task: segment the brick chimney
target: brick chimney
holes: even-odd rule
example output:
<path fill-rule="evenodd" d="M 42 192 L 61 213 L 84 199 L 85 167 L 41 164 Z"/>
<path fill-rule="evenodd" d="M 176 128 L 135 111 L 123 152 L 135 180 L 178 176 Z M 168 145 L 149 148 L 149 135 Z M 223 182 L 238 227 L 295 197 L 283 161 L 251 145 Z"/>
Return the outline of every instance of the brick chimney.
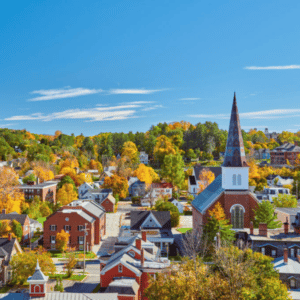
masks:
<path fill-rule="evenodd" d="M 141 250 L 142 247 L 141 246 L 142 240 L 137 238 L 135 242 L 136 242 L 136 248 L 140 250 Z"/>
<path fill-rule="evenodd" d="M 250 225 L 250 235 L 253 235 L 254 234 L 254 230 L 253 223 L 251 220 Z"/>
<path fill-rule="evenodd" d="M 147 240 L 147 232 L 146 231 L 142 231 L 142 240 L 146 242 Z"/>
<path fill-rule="evenodd" d="M 298 146 L 298 141 L 294 141 L 294 145 L 297 146 Z"/>
<path fill-rule="evenodd" d="M 40 180 L 38 176 L 36 179 L 36 184 L 37 186 L 40 182 Z"/>
<path fill-rule="evenodd" d="M 267 225 L 266 223 L 260 223 L 259 226 L 259 234 L 260 236 L 264 236 L 266 237 L 268 236 L 268 232 Z"/>
<path fill-rule="evenodd" d="M 287 264 L 288 264 L 288 249 L 286 248 L 284 248 L 284 263 Z"/>
<path fill-rule="evenodd" d="M 289 226 L 288 217 L 286 217 L 286 222 L 284 224 L 284 233 L 287 235 L 289 232 Z"/>
<path fill-rule="evenodd" d="M 8 240 L 11 241 L 12 237 L 12 233 L 8 233 Z"/>
<path fill-rule="evenodd" d="M 144 249 L 142 249 L 141 252 L 141 267 L 144 267 L 145 258 L 144 257 Z"/>
<path fill-rule="evenodd" d="M 6 214 L 6 209 L 2 209 L 2 214 Z"/>

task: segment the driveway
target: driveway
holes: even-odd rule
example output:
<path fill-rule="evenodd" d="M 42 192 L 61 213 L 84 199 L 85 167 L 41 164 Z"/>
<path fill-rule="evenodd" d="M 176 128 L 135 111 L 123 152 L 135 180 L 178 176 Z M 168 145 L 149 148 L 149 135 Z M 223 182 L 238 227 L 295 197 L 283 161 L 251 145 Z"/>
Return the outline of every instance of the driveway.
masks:
<path fill-rule="evenodd" d="M 82 282 L 76 282 L 67 280 L 63 280 L 64 291 L 66 292 L 73 293 L 91 293 L 96 287 L 100 282 L 100 273 L 99 276 L 89 276 Z"/>

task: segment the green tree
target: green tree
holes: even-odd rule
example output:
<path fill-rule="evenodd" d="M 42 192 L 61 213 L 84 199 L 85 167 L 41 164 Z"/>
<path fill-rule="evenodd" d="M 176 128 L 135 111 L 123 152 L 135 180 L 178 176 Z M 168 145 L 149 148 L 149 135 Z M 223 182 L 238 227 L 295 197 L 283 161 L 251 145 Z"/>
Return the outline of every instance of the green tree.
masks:
<path fill-rule="evenodd" d="M 177 227 L 179 224 L 180 219 L 180 215 L 177 207 L 171 203 L 170 202 L 166 202 L 163 200 L 158 200 L 155 204 L 154 210 L 159 211 L 170 211 L 171 221 L 171 226 L 173 227 Z"/>
<path fill-rule="evenodd" d="M 23 230 L 21 225 L 18 221 L 14 220 L 12 220 L 11 225 L 13 233 L 15 234 L 18 239 L 19 243 L 21 241 L 23 234 Z"/>
<path fill-rule="evenodd" d="M 161 174 L 164 179 L 169 182 L 170 182 L 175 186 L 180 188 L 183 183 L 185 178 L 184 169 L 184 163 L 180 154 L 179 154 L 174 155 L 170 154 L 165 156 L 163 162 L 161 170 Z"/>
<path fill-rule="evenodd" d="M 33 173 L 31 174 L 27 175 L 29 176 L 24 177 L 22 181 L 23 181 L 24 184 L 27 184 L 28 181 L 34 181 L 35 183 L 36 179 L 36 178 L 34 174 Z"/>
<path fill-rule="evenodd" d="M 276 207 L 285 207 L 296 208 L 298 204 L 296 197 L 292 195 L 284 194 L 278 194 L 278 196 L 272 198 L 273 202 Z"/>
<path fill-rule="evenodd" d="M 67 261 L 65 265 L 65 267 L 67 271 L 67 276 L 70 277 L 72 276 L 73 272 L 74 269 L 78 260 L 77 260 L 75 255 L 74 253 L 70 253 L 67 257 Z"/>
<path fill-rule="evenodd" d="M 253 212 L 255 212 L 254 227 L 258 228 L 258 227 L 260 223 L 266 223 L 268 228 L 270 229 L 274 229 L 279 228 L 283 225 L 281 221 L 277 221 L 277 216 L 275 213 L 275 208 L 273 204 L 269 201 L 267 200 L 263 200 L 262 202 L 258 204 L 258 208 Z"/>
<path fill-rule="evenodd" d="M 68 183 L 73 185 L 75 191 L 77 192 L 77 190 L 74 180 L 69 176 L 64 176 L 61 181 L 57 184 L 57 190 L 59 190 L 64 184 Z"/>

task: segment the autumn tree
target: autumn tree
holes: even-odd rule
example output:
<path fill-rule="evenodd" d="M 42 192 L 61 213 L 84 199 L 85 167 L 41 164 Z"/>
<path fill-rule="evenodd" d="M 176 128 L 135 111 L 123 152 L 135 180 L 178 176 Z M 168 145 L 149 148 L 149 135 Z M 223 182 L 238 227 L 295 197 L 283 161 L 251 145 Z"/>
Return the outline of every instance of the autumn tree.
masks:
<path fill-rule="evenodd" d="M 128 141 L 129 142 L 125 142 L 122 148 L 122 157 L 128 157 L 132 163 L 133 164 L 138 164 L 139 160 L 139 153 L 137 148 L 134 142 Z"/>
<path fill-rule="evenodd" d="M 155 181 L 159 180 L 159 176 L 157 174 L 153 169 L 153 168 L 143 165 L 145 164 L 140 164 L 138 168 L 135 170 L 134 174 L 140 181 L 145 182 L 147 186 L 149 186 L 151 185 L 153 181 Z"/>
<path fill-rule="evenodd" d="M 98 170 L 100 174 L 103 170 L 102 164 L 98 161 L 91 159 L 89 166 L 90 169 L 94 170 Z"/>
<path fill-rule="evenodd" d="M 78 199 L 78 194 L 74 189 L 73 185 L 69 183 L 66 183 L 58 190 L 56 198 L 57 202 L 61 205 L 66 205 L 77 199 Z"/>
<path fill-rule="evenodd" d="M 15 211 L 18 213 L 21 213 L 21 208 L 22 204 L 25 200 L 24 198 L 24 194 L 22 193 L 15 187 L 19 185 L 18 178 L 18 176 L 14 169 L 7 167 L 4 167 L 0 168 L 0 211 L 1 211 L 6 208 L 6 213 L 9 213 Z"/>
<path fill-rule="evenodd" d="M 39 165 L 33 168 L 34 174 L 38 179 L 39 177 L 40 182 L 48 181 L 54 179 L 54 175 L 53 171 L 45 166 Z"/>
<path fill-rule="evenodd" d="M 150 300 L 189 299 L 213 300 L 217 299 L 246 300 L 250 299 L 255 300 L 263 299 L 268 300 L 284 300 L 291 299 L 288 292 L 286 285 L 281 282 L 279 278 L 279 274 L 273 269 L 272 258 L 265 256 L 260 253 L 255 253 L 249 249 L 241 250 L 236 247 L 232 246 L 230 247 L 223 247 L 219 250 L 212 253 L 214 263 L 209 264 L 205 264 L 201 258 L 192 259 L 184 258 L 183 262 L 175 264 L 164 272 L 158 272 L 155 277 L 149 277 L 149 285 L 145 292 L 145 296 Z"/>
<path fill-rule="evenodd" d="M 298 202 L 295 196 L 286 194 L 278 194 L 278 196 L 277 197 L 273 197 L 272 199 L 275 206 L 276 207 L 285 207 L 296 208 L 298 204 Z"/>
<path fill-rule="evenodd" d="M 268 228 L 270 229 L 274 229 L 279 228 L 282 226 L 282 222 L 277 220 L 277 214 L 275 214 L 275 208 L 273 204 L 269 201 L 267 200 L 263 200 L 260 204 L 259 202 L 257 209 L 253 211 L 255 212 L 254 227 L 258 228 L 259 224 L 262 223 L 266 223 Z"/>
<path fill-rule="evenodd" d="M 67 271 L 67 276 L 68 278 L 72 276 L 73 275 L 74 269 L 76 265 L 78 260 L 76 258 L 75 253 L 71 253 L 67 256 L 67 260 L 65 266 L 65 267 Z"/>
<path fill-rule="evenodd" d="M 38 261 L 42 272 L 46 275 L 54 274 L 56 270 L 55 266 L 52 260 L 50 253 L 45 250 L 41 247 L 36 250 L 24 252 L 15 254 L 11 259 L 10 263 L 13 273 L 12 279 L 15 284 L 22 284 L 27 281 L 28 277 L 33 275 L 35 270 L 37 261 Z"/>
<path fill-rule="evenodd" d="M 166 155 L 176 155 L 177 151 L 177 149 L 172 143 L 172 142 L 167 136 L 163 135 L 156 139 L 156 145 L 155 145 L 153 153 L 156 161 L 158 161 L 160 165 L 162 164 Z"/>
<path fill-rule="evenodd" d="M 214 173 L 209 170 L 208 168 L 203 168 L 199 175 L 198 191 L 196 192 L 199 194 L 204 190 L 214 181 L 215 177 Z"/>
<path fill-rule="evenodd" d="M 60 233 L 59 231 L 56 235 L 56 245 L 57 249 L 63 252 L 65 252 L 67 248 L 69 240 L 70 234 L 66 232 L 63 230 L 62 229 Z"/>
<path fill-rule="evenodd" d="M 112 175 L 111 177 L 107 177 L 104 179 L 104 183 L 102 187 L 105 188 L 112 189 L 114 195 L 119 195 L 120 198 L 126 198 L 128 194 L 128 189 L 129 187 L 126 178 L 118 176 L 119 175 Z"/>

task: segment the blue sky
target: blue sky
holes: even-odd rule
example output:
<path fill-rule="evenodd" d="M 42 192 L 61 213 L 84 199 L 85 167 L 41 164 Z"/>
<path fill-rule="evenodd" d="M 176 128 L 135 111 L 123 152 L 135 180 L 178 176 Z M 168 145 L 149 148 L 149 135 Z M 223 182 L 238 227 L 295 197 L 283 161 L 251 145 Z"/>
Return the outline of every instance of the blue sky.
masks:
<path fill-rule="evenodd" d="M 32 1 L 3 1 L 0 13 L 0 86 L 1 109 L 0 114 L 0 126 L 15 129 L 26 129 L 35 133 L 53 134 L 58 129 L 67 134 L 93 135 L 103 132 L 147 131 L 153 123 L 185 120 L 195 124 L 199 122 L 216 121 L 223 130 L 228 128 L 233 92 L 236 91 L 242 126 L 245 130 L 268 127 L 270 131 L 297 131 L 300 127 L 300 59 L 299 55 L 300 43 L 299 1 L 223 1 L 123 1 L 78 1 L 74 0 Z"/>

